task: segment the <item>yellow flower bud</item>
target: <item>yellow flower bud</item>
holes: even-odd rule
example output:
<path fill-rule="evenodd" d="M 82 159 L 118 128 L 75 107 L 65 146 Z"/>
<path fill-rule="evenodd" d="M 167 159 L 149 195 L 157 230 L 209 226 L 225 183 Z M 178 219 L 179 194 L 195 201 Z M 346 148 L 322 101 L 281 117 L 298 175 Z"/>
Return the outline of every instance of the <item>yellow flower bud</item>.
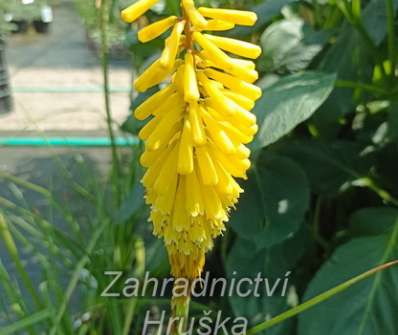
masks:
<path fill-rule="evenodd" d="M 197 10 L 205 17 L 222 20 L 231 22 L 238 25 L 251 26 L 255 24 L 257 20 L 257 16 L 254 12 L 244 11 L 225 9 L 218 9 L 202 7 Z"/>
<path fill-rule="evenodd" d="M 208 39 L 221 49 L 243 57 L 254 59 L 258 58 L 261 54 L 262 51 L 260 47 L 251 43 L 240 41 L 235 39 L 205 34 L 204 37 Z"/>
<path fill-rule="evenodd" d="M 176 16 L 171 16 L 169 17 L 164 19 L 147 26 L 139 31 L 138 34 L 138 38 L 140 42 L 145 43 L 150 41 L 158 37 L 168 30 L 171 27 L 179 20 Z"/>
<path fill-rule="evenodd" d="M 220 20 L 209 20 L 203 30 L 210 31 L 224 31 L 232 29 L 235 27 L 235 24 L 231 22 Z"/>
<path fill-rule="evenodd" d="M 133 22 L 138 18 L 147 12 L 150 8 L 156 4 L 159 0 L 139 0 L 137 2 L 125 9 L 121 12 L 121 16 L 124 21 L 128 23 L 132 23 Z"/>
<path fill-rule="evenodd" d="M 199 100 L 200 96 L 199 90 L 197 82 L 195 70 L 194 61 L 192 54 L 189 50 L 185 56 L 184 80 L 184 89 L 185 101 L 188 102 L 195 102 Z"/>
<path fill-rule="evenodd" d="M 183 9 L 184 9 L 189 18 L 192 23 L 196 28 L 201 29 L 207 26 L 207 21 L 200 13 L 195 7 L 194 2 L 193 0 L 182 0 Z"/>
<path fill-rule="evenodd" d="M 178 51 L 180 44 L 181 36 L 185 25 L 185 21 L 180 21 L 175 25 L 171 35 L 166 41 L 165 48 L 160 59 L 160 63 L 164 68 L 168 69 L 172 69 L 175 63 Z"/>

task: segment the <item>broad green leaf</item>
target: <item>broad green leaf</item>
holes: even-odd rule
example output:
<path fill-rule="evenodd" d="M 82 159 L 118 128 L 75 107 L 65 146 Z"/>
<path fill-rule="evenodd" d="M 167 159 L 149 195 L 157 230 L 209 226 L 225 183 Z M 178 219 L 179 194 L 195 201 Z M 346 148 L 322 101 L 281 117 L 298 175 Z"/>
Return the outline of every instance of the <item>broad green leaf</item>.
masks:
<path fill-rule="evenodd" d="M 249 178 L 242 186 L 245 191 L 242 195 L 236 212 L 231 215 L 231 225 L 235 232 L 242 238 L 252 241 L 259 249 L 277 244 L 293 235 L 298 229 L 304 218 L 304 215 L 308 208 L 310 191 L 307 179 L 304 173 L 298 165 L 288 158 L 268 154 L 264 150 L 259 157 L 255 165 L 249 174 Z"/>
<path fill-rule="evenodd" d="M 305 69 L 313 59 L 322 49 L 327 40 L 328 36 L 325 32 L 316 32 L 310 26 L 306 25 L 302 19 L 295 18 L 278 21 L 272 24 L 266 29 L 261 38 L 261 43 L 263 51 L 263 58 L 259 65 L 267 72 L 277 71 L 280 72 L 294 72 Z"/>
<path fill-rule="evenodd" d="M 257 149 L 268 145 L 275 142 L 295 128 L 297 125 L 306 120 L 318 109 L 330 94 L 334 88 L 335 75 L 309 71 L 288 76 L 281 79 L 264 91 L 263 97 L 259 100 L 253 112 L 258 116 L 259 131 L 253 146 Z"/>
<path fill-rule="evenodd" d="M 384 39 L 387 33 L 387 16 L 386 1 L 373 0 L 369 2 L 369 3 L 363 11 L 362 16 L 363 25 L 369 34 L 372 40 L 375 45 L 380 45 Z M 392 0 L 395 12 L 398 8 L 398 0 Z"/>
<path fill-rule="evenodd" d="M 180 15 L 180 9 L 179 2 L 174 0 L 165 0 L 166 4 L 166 10 L 168 14 L 175 15 Z"/>
<path fill-rule="evenodd" d="M 137 177 L 131 191 L 126 197 L 122 203 L 119 209 L 115 212 L 114 217 L 114 222 L 124 222 L 131 218 L 132 216 L 136 215 L 141 218 L 147 215 L 147 207 L 144 200 L 144 190 L 143 186 L 140 181 L 140 178 Z"/>
<path fill-rule="evenodd" d="M 354 27 L 347 23 L 342 26 L 341 30 L 334 43 L 325 54 L 319 65 L 319 71 L 323 71 L 329 73 L 337 73 L 338 79 L 351 81 L 368 82 L 371 80 L 373 69 L 372 59 L 370 50 L 367 46 L 362 37 Z M 313 119 L 319 134 L 325 138 L 333 138 L 337 137 L 338 129 L 340 128 L 339 119 L 342 115 L 345 115 L 355 109 L 354 90 L 350 88 L 336 88 L 328 98 Z"/>
<path fill-rule="evenodd" d="M 372 157 L 361 156 L 364 147 L 352 141 L 338 141 L 325 143 L 316 141 L 293 139 L 295 140 L 288 140 L 278 145 L 274 148 L 276 152 L 288 156 L 301 166 L 310 180 L 312 190 L 317 193 L 323 195 L 335 195 L 340 191 L 342 187 L 358 179 L 367 175 L 373 162 Z"/>
<path fill-rule="evenodd" d="M 348 80 L 354 82 L 370 83 L 372 79 L 374 64 L 374 58 L 371 53 L 372 49 L 356 28 L 347 23 L 343 25 L 335 43 L 331 47 L 325 55 L 319 66 L 319 71 L 334 72 L 338 74 L 338 79 Z M 314 117 L 314 122 L 320 134 L 326 138 L 336 138 L 340 127 L 339 122 L 339 117 L 355 110 L 354 90 L 350 88 L 336 88 L 319 111 Z M 387 31 L 387 21 L 386 16 L 385 1 L 371 0 L 362 12 L 362 18 L 364 29 L 368 34 L 373 44 L 378 45 L 385 39 Z M 398 6 L 398 1 L 394 0 L 395 10 Z"/>
<path fill-rule="evenodd" d="M 336 335 L 359 335 L 398 334 L 398 325 L 396 318 L 398 311 L 398 272 L 395 268 L 378 274 L 374 277 L 361 283 L 347 291 L 299 316 L 299 335 L 317 335 L 321 334 Z M 332 256 L 324 265 L 310 284 L 304 298 L 306 300 L 368 269 L 398 258 L 398 220 L 396 220 L 392 232 L 371 237 L 357 238 L 338 248 Z M 374 222 L 375 226 L 386 219 L 385 212 L 380 211 L 378 221 Z"/>
<path fill-rule="evenodd" d="M 394 208 L 388 207 L 373 207 L 371 208 L 365 208 L 358 211 L 353 214 L 350 220 L 350 232 L 355 236 L 370 236 L 379 235 L 385 233 L 387 234 L 392 232 L 395 226 L 398 221 L 398 210 Z"/>
<path fill-rule="evenodd" d="M 291 272 L 308 247 L 310 241 L 308 232 L 305 225 L 302 225 L 302 229 L 296 234 L 282 243 L 268 249 L 263 249 L 257 252 L 252 252 L 257 247 L 251 242 L 238 238 L 231 250 L 226 263 L 228 279 L 232 280 L 234 278 L 247 278 L 254 280 L 260 274 L 261 278 L 268 278 L 271 287 L 277 283 L 275 293 L 270 296 L 264 288 L 258 291 L 258 296 L 254 296 L 254 292 L 247 297 L 240 297 L 235 294 L 229 297 L 230 304 L 234 313 L 237 317 L 242 316 L 247 317 L 251 325 L 254 325 L 289 308 L 295 298 L 287 289 L 284 293 L 283 282 L 287 277 L 289 281 L 288 288 L 294 285 L 293 276 Z M 288 322 L 268 332 L 267 335 L 285 335 L 292 334 L 293 322 Z M 255 289 L 255 287 L 246 286 L 242 289 Z"/>

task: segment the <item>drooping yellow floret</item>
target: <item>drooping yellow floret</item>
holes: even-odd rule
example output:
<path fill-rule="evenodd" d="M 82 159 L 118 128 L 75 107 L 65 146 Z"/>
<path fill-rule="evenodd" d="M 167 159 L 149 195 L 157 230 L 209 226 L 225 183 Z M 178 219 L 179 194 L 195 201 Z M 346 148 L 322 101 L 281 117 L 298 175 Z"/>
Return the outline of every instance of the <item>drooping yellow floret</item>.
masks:
<path fill-rule="evenodd" d="M 175 25 L 171 35 L 166 41 L 165 47 L 163 51 L 162 55 L 160 59 L 160 63 L 165 69 L 170 69 L 174 66 L 180 45 L 181 38 L 183 30 L 185 25 L 185 21 L 180 21 Z"/>
<path fill-rule="evenodd" d="M 169 17 L 164 19 L 147 26 L 139 31 L 138 34 L 138 38 L 140 42 L 145 43 L 150 41 L 158 37 L 168 30 L 171 27 L 179 20 L 176 16 L 171 16 Z"/>
<path fill-rule="evenodd" d="M 193 52 L 188 51 L 185 56 L 184 80 L 184 91 L 185 101 L 189 103 L 190 102 L 196 102 L 199 100 L 200 96 L 195 70 L 194 59 L 192 53 Z"/>
<path fill-rule="evenodd" d="M 196 8 L 193 0 L 182 0 L 182 2 L 183 8 L 186 14 L 189 18 L 189 19 L 196 28 L 201 29 L 206 27 L 207 25 L 207 20 L 200 13 Z"/>
<path fill-rule="evenodd" d="M 262 51 L 260 47 L 251 43 L 240 41 L 230 38 L 223 37 L 206 34 L 203 36 L 208 39 L 221 49 L 236 54 L 236 55 L 248 58 L 255 59 L 259 57 Z"/>
<path fill-rule="evenodd" d="M 205 17 L 227 21 L 232 22 L 238 25 L 251 26 L 255 24 L 257 20 L 257 16 L 254 12 L 234 10 L 228 9 L 218 9 L 212 8 L 202 7 L 197 10 Z"/>
<path fill-rule="evenodd" d="M 139 32 L 140 41 L 147 42 L 172 28 L 160 58 L 147 68 L 135 82 L 136 91 L 143 92 L 154 86 L 167 82 L 163 87 L 135 109 L 134 114 L 138 120 L 148 120 L 137 136 L 145 142 L 145 149 L 139 160 L 146 169 L 142 182 L 146 190 L 145 202 L 151 206 L 150 220 L 152 221 L 154 234 L 165 241 L 173 276 L 194 279 L 200 275 L 205 262 L 205 255 L 213 246 L 213 240 L 223 233 L 230 211 L 236 206 L 242 190 L 236 179 L 245 179 L 247 171 L 250 167 L 250 150 L 245 146 L 252 141 L 258 129 L 255 115 L 250 112 L 261 95 L 261 89 L 253 84 L 258 78 L 254 62 L 243 58 L 255 59 L 260 55 L 261 49 L 253 44 L 202 32 L 230 30 L 236 25 L 253 25 L 258 17 L 253 13 L 241 11 L 204 8 L 196 9 L 193 0 L 182 0 L 182 18 L 168 17 L 146 27 Z M 121 14 L 129 21 L 136 20 L 138 13 L 143 13 L 157 1 L 139 1 Z M 245 58 L 231 57 L 231 53 Z"/>
<path fill-rule="evenodd" d="M 140 0 L 138 1 L 121 12 L 121 16 L 124 21 L 128 23 L 132 23 L 146 12 L 160 0 Z"/>
<path fill-rule="evenodd" d="M 235 27 L 235 24 L 231 22 L 227 21 L 219 20 L 209 20 L 203 30 L 214 31 L 224 31 L 232 29 Z"/>
<path fill-rule="evenodd" d="M 166 79 L 168 75 L 170 75 L 172 68 L 166 68 L 161 64 L 160 60 L 157 60 L 142 73 L 140 77 L 135 80 L 134 85 L 138 92 L 143 92 L 152 87 L 160 83 Z"/>

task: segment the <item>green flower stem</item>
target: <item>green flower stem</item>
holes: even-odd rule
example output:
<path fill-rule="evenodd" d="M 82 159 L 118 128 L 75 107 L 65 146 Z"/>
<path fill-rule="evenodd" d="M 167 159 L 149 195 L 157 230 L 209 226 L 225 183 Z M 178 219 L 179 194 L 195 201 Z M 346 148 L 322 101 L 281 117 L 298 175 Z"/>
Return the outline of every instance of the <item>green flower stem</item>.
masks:
<path fill-rule="evenodd" d="M 109 19 L 108 2 L 107 0 L 100 0 L 99 5 L 100 16 L 99 20 L 99 24 L 101 40 L 101 63 L 103 78 L 103 88 L 108 134 L 111 141 L 112 163 L 112 172 L 114 191 L 117 205 L 120 205 L 121 198 L 120 185 L 120 178 L 121 172 L 119 158 L 116 145 L 114 132 L 112 126 L 112 117 L 110 101 L 109 67 L 109 55 L 108 34 L 107 32 Z"/>
<path fill-rule="evenodd" d="M 348 289 L 354 285 L 364 280 L 365 280 L 378 273 L 396 265 L 398 265 L 398 260 L 397 260 L 379 266 L 366 272 L 347 281 L 309 300 L 304 303 L 289 310 L 279 315 L 256 326 L 248 330 L 247 335 L 252 335 L 268 329 L 289 319 L 319 304 L 328 300 L 338 294 Z"/>
<path fill-rule="evenodd" d="M 171 303 L 172 312 L 172 316 L 173 320 L 178 320 L 177 322 L 173 322 L 173 327 L 171 335 L 177 335 L 184 334 L 187 328 L 189 315 L 190 297 L 188 294 L 187 296 L 177 297 L 173 297 Z"/>

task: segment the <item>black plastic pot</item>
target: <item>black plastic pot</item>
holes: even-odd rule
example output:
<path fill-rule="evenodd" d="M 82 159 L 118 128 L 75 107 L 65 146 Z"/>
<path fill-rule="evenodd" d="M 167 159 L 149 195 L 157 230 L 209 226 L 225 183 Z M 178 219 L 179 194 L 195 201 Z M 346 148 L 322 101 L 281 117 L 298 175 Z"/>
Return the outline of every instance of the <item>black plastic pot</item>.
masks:
<path fill-rule="evenodd" d="M 48 23 L 41 21 L 35 21 L 34 20 L 33 25 L 37 33 L 47 34 L 49 32 L 50 28 L 50 23 Z"/>
<path fill-rule="evenodd" d="M 24 21 L 25 20 L 21 21 L 14 21 L 12 22 L 15 26 L 13 33 L 26 33 L 28 31 L 29 25 L 28 21 Z"/>
<path fill-rule="evenodd" d="M 6 65 L 5 54 L 5 43 L 0 39 L 0 115 L 11 111 L 12 107 L 12 102 L 9 81 L 8 73 Z"/>

